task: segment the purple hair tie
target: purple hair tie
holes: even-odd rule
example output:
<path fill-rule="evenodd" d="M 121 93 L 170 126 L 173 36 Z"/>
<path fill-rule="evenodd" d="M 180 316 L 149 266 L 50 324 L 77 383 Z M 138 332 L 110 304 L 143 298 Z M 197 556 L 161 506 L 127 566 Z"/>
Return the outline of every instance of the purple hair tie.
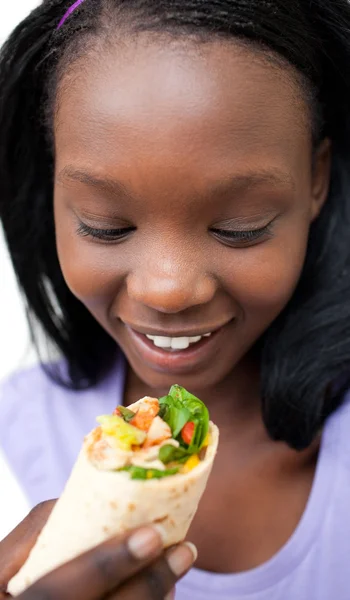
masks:
<path fill-rule="evenodd" d="M 57 31 L 58 30 L 63 26 L 65 22 L 72 13 L 86 0 L 76 0 L 73 5 L 69 8 L 59 23 L 57 27 Z"/>

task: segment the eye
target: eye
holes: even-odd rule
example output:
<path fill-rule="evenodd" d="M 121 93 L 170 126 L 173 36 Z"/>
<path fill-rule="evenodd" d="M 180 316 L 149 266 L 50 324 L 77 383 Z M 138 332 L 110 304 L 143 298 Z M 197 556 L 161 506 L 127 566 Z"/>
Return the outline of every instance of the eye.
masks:
<path fill-rule="evenodd" d="M 262 228 L 251 230 L 238 230 L 238 231 L 215 228 L 211 228 L 211 233 L 220 241 L 227 245 L 234 247 L 249 247 L 262 242 L 271 237 L 272 233 L 271 229 L 272 227 L 272 222 Z"/>
<path fill-rule="evenodd" d="M 129 227 L 110 229 L 105 229 L 93 228 L 80 221 L 77 232 L 79 236 L 86 237 L 90 237 L 101 241 L 110 242 L 122 241 L 122 240 L 130 235 L 136 228 L 134 227 Z"/>

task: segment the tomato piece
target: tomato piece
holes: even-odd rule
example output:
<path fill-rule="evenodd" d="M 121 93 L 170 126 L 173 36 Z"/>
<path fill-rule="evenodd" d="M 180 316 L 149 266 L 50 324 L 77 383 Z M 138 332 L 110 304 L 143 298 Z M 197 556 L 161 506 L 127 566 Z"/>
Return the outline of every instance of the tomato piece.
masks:
<path fill-rule="evenodd" d="M 188 445 L 190 445 L 194 434 L 195 427 L 195 423 L 193 422 L 187 422 L 181 431 L 181 436 L 184 442 Z"/>

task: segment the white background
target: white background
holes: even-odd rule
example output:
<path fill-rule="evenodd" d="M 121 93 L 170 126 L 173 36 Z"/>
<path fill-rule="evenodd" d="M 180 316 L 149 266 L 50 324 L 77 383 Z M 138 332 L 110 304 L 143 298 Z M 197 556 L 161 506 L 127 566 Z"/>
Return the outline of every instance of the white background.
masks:
<path fill-rule="evenodd" d="M 1 230 L 0 231 L 0 381 L 13 371 L 35 361 L 35 356 L 30 346 L 29 336 L 22 303 L 17 287 L 14 275 L 4 242 Z M 0 452 L 0 539 L 17 524 L 27 512 L 27 503 L 19 487 Z M 1 0 L 0 17 L 0 46 L 12 30 L 35 6 L 39 4 L 39 0 L 18 0 L 6 3 Z"/>

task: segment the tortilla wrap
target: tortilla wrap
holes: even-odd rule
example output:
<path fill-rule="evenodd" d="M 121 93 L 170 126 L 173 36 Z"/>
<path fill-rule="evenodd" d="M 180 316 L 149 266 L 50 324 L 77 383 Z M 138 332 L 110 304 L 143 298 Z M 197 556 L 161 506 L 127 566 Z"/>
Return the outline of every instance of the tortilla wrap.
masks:
<path fill-rule="evenodd" d="M 211 471 L 218 444 L 219 433 L 217 428 L 211 421 L 209 426 L 210 440 L 203 460 L 189 473 L 179 473 L 162 479 L 134 480 L 126 473 L 101 470 L 95 467 L 88 457 L 89 436 L 87 437 L 61 498 L 57 502 L 26 563 L 8 585 L 8 592 L 15 597 L 47 573 L 113 536 L 123 533 L 135 527 L 150 523 L 159 524 L 166 547 L 182 541 L 186 535 L 196 511 Z"/>

